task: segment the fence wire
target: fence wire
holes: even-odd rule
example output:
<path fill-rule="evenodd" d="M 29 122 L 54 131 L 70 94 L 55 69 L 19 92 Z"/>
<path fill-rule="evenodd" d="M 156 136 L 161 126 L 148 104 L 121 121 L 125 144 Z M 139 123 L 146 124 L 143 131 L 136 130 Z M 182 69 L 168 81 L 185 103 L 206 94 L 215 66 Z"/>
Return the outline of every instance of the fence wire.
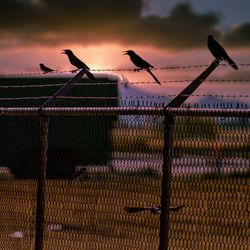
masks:
<path fill-rule="evenodd" d="M 159 238 L 161 187 L 164 139 L 164 119 L 155 119 L 155 115 L 146 110 L 135 115 L 135 110 L 127 111 L 126 115 L 118 110 L 114 113 L 111 108 L 104 108 L 101 115 L 91 111 L 86 115 L 75 114 L 63 115 L 54 111 L 53 116 L 48 114 L 49 120 L 47 175 L 45 186 L 45 204 L 43 230 L 43 249 L 158 249 Z M 174 117 L 172 140 L 170 145 L 171 173 L 169 241 L 169 249 L 235 249 L 248 250 L 250 245 L 249 210 L 250 144 L 250 118 L 247 112 L 242 115 L 236 115 L 245 110 L 235 109 L 229 118 L 223 115 L 223 111 L 209 115 L 200 111 L 197 115 L 184 110 L 180 113 L 171 113 Z M 1 137 L 0 182 L 1 207 L 0 220 L 0 249 L 34 249 L 36 221 L 36 191 L 39 166 L 39 116 L 17 116 L 1 113 L 0 120 Z"/>
<path fill-rule="evenodd" d="M 135 87 L 129 84 L 156 84 L 153 82 L 131 82 L 128 84 L 122 81 L 120 77 L 116 77 L 108 75 L 99 75 L 97 82 L 91 82 L 85 78 L 81 79 L 74 84 L 74 88 L 65 96 L 57 96 L 57 106 L 64 107 L 96 107 L 100 106 L 107 107 L 113 106 L 128 107 L 162 107 L 167 105 L 171 100 L 177 96 L 175 93 L 164 93 L 160 95 L 153 95 L 149 92 L 141 92 Z M 0 107 L 39 107 L 48 99 L 52 97 L 57 90 L 62 87 L 64 82 L 68 80 L 73 76 L 71 75 L 56 75 L 53 77 L 30 77 L 26 76 L 20 77 L 16 76 L 0 77 Z M 199 93 L 190 95 L 189 104 L 185 104 L 185 107 L 220 108 L 239 108 L 244 109 L 249 108 L 249 93 L 228 94 L 223 92 L 222 94 L 214 93 Z M 249 82 L 249 79 L 208 79 L 209 82 Z M 168 84 L 180 82 L 191 82 L 191 80 L 185 80 L 164 80 L 161 82 Z"/>
<path fill-rule="evenodd" d="M 171 65 L 159 67 L 154 67 L 154 70 L 166 71 L 167 70 L 192 70 L 197 69 L 204 68 L 208 67 L 208 64 L 196 64 L 192 65 Z M 97 72 L 136 72 L 136 68 L 94 68 L 90 71 Z M 9 76 L 18 76 L 16 77 L 25 76 L 29 76 L 44 75 L 44 72 L 39 71 L 41 72 L 26 72 L 14 73 L 12 72 L 8 73 L 2 74 L 0 75 L 4 77 Z M 49 75 L 58 74 L 64 74 L 75 73 L 75 70 L 56 70 L 48 74 L 51 74 Z M 238 63 L 237 65 L 241 67 L 250 67 L 250 63 Z M 228 64 L 224 63 L 220 63 L 220 66 L 227 67 L 228 67 Z"/>

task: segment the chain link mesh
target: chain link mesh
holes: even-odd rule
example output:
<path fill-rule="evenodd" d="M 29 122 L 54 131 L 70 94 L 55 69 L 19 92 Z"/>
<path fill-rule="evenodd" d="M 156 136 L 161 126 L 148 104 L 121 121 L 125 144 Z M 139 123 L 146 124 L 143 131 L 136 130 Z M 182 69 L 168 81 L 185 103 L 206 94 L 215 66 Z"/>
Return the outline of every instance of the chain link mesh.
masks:
<path fill-rule="evenodd" d="M 45 249 L 158 249 L 160 217 L 157 208 L 160 204 L 162 170 L 164 139 L 164 119 L 155 119 L 155 115 L 141 114 L 135 115 L 134 113 L 115 116 L 107 111 L 100 115 L 91 114 L 87 116 L 73 115 L 54 115 L 49 118 L 48 159 L 45 189 L 45 211 L 43 240 Z M 170 212 L 169 237 L 169 249 L 238 249 L 247 250 L 250 244 L 249 215 L 250 137 L 250 117 L 232 117 L 192 115 L 175 116 L 174 120 L 171 149 L 171 207 L 182 207 Z M 39 162 L 38 144 L 39 140 L 39 117 L 31 116 L 15 116 L 8 115 L 0 117 L 1 141 L 0 178 L 1 207 L 0 220 L 0 249 L 33 249 L 35 237 L 36 199 L 36 191 Z M 143 211 L 134 211 L 139 208 Z"/>

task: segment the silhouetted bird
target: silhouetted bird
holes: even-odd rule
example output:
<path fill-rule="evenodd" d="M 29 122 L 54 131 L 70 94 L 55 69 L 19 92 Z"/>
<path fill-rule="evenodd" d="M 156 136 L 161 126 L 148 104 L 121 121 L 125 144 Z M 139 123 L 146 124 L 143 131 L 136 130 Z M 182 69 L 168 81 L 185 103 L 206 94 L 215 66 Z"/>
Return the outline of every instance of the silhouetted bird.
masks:
<path fill-rule="evenodd" d="M 45 74 L 48 73 L 55 71 L 55 70 L 52 69 L 47 67 L 43 64 L 39 64 L 40 66 L 41 71 Z"/>
<path fill-rule="evenodd" d="M 158 84 L 161 84 L 159 80 L 157 78 L 151 71 L 150 69 L 154 67 L 151 65 L 143 59 L 132 50 L 127 50 L 126 52 L 125 50 L 123 55 L 128 55 L 135 66 L 136 65 L 140 69 L 137 69 L 137 71 L 145 69 L 154 79 Z"/>
<path fill-rule="evenodd" d="M 94 76 L 89 70 L 90 69 L 86 64 L 76 57 L 72 51 L 68 49 L 64 50 L 63 50 L 62 54 L 66 54 L 67 55 L 70 62 L 70 63 L 78 69 L 86 69 L 86 73 L 87 77 L 93 80 L 97 80 L 96 79 Z"/>
<path fill-rule="evenodd" d="M 149 211 L 153 214 L 160 214 L 161 212 L 161 208 L 160 206 L 157 206 L 153 207 L 124 207 L 124 210 L 129 213 L 134 213 L 144 211 Z M 171 211 L 177 212 L 177 211 L 181 210 L 184 206 L 184 205 L 180 206 L 172 206 L 168 209 Z"/>
<path fill-rule="evenodd" d="M 231 67 L 237 70 L 238 68 L 236 64 L 228 55 L 224 48 L 215 40 L 214 40 L 212 35 L 208 35 L 207 44 L 210 51 L 215 58 L 219 61 L 224 61 L 228 62 Z"/>

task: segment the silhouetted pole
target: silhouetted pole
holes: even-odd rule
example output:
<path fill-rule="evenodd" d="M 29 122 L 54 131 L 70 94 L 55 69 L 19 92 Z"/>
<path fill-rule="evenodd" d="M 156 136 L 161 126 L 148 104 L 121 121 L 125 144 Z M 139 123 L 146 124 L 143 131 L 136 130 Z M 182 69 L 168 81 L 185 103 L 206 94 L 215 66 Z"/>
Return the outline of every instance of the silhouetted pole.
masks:
<path fill-rule="evenodd" d="M 167 108 L 171 107 L 172 108 L 177 108 L 181 106 L 200 85 L 215 69 L 219 64 L 217 60 L 214 60 L 208 68 L 193 81 L 178 95 L 167 105 L 164 108 L 165 117 L 164 122 L 165 127 L 164 134 L 163 164 L 162 170 L 161 199 L 160 229 L 159 240 L 159 250 L 167 250 L 169 245 L 169 225 L 170 227 L 169 218 L 169 212 L 171 192 L 171 180 L 172 172 L 171 174 L 172 160 L 172 138 L 174 123 L 174 116 L 169 115 L 167 112 Z"/>
<path fill-rule="evenodd" d="M 49 121 L 49 116 L 44 116 L 42 112 L 44 108 L 49 107 L 56 106 L 57 102 L 57 96 L 63 96 L 67 95 L 72 88 L 75 83 L 85 74 L 86 70 L 84 68 L 71 79 L 67 82 L 50 98 L 39 107 L 40 121 L 40 126 L 39 149 L 39 171 L 37 187 L 36 213 L 36 217 L 35 250 L 43 250 L 44 226 L 44 221 L 45 199 L 45 185 L 47 169 L 47 159 L 48 143 Z"/>
<path fill-rule="evenodd" d="M 46 107 L 49 107 L 56 106 L 57 102 L 58 102 L 57 97 L 60 96 L 66 96 L 73 87 L 76 82 L 80 79 L 81 79 L 84 74 L 86 73 L 86 69 L 81 69 L 75 76 L 62 86 L 59 90 L 55 92 L 53 96 L 46 101 L 40 106 L 40 110 L 41 110 Z"/>
<path fill-rule="evenodd" d="M 47 116 L 41 116 L 40 119 L 40 126 L 39 147 L 39 173 L 37 186 L 36 217 L 36 221 L 35 246 L 35 250 L 41 250 L 43 249 L 44 227 L 44 218 L 45 196 L 45 186 L 47 167 L 47 159 L 48 141 L 49 119 Z"/>
<path fill-rule="evenodd" d="M 200 85 L 215 69 L 219 64 L 220 63 L 216 60 L 214 60 L 207 69 L 203 72 L 193 81 L 179 94 L 168 104 L 166 105 L 164 109 L 171 108 L 177 108 L 181 106 L 190 96 Z"/>

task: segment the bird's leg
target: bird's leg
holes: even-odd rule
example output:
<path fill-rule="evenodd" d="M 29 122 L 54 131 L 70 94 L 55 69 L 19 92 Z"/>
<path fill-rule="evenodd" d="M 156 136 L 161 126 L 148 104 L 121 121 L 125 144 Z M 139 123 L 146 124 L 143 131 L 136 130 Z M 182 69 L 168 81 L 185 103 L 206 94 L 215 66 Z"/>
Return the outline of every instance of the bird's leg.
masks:
<path fill-rule="evenodd" d="M 74 69 L 76 70 L 72 70 L 71 72 L 74 73 L 78 71 L 78 69 Z"/>

